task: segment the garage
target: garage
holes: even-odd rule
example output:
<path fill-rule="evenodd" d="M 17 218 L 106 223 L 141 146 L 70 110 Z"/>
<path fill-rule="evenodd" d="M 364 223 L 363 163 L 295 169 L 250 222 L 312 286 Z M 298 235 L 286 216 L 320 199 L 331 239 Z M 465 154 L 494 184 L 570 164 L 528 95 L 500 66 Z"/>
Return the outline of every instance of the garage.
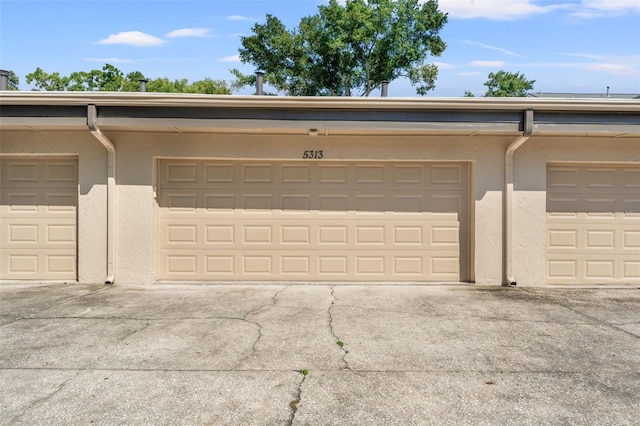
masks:
<path fill-rule="evenodd" d="M 547 169 L 547 281 L 551 284 L 575 284 L 640 283 L 640 167 L 636 164 L 623 165 L 599 164 L 550 164 Z"/>
<path fill-rule="evenodd" d="M 56 157 L 39 157 L 27 158 L 5 157 L 0 159 L 0 275 L 2 279 L 51 280 L 77 280 L 77 205 L 78 193 L 77 162 L 76 158 Z"/>
<path fill-rule="evenodd" d="M 304 280 L 315 281 L 422 281 L 451 282 L 469 280 L 469 194 L 470 168 L 467 162 L 394 162 L 332 161 L 318 158 L 314 159 L 306 161 L 160 159 L 157 164 L 158 240 L 158 280 L 281 281 Z"/>

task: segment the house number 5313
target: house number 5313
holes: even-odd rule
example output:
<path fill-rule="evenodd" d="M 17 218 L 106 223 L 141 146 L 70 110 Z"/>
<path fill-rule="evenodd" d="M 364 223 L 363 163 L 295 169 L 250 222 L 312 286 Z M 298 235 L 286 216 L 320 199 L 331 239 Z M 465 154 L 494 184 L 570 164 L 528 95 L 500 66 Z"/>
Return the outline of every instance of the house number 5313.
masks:
<path fill-rule="evenodd" d="M 323 159 L 323 151 L 321 150 L 307 150 L 309 151 L 304 151 L 303 154 L 302 158 L 305 159 Z"/>

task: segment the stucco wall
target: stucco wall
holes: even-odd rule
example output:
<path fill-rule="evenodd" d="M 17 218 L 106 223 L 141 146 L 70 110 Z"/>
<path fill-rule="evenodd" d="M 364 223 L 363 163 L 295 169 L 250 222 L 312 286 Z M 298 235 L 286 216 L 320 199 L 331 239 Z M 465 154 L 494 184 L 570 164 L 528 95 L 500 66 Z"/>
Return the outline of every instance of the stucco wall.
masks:
<path fill-rule="evenodd" d="M 79 181 L 77 242 L 78 246 L 78 281 L 84 283 L 103 283 L 106 275 L 106 183 L 107 161 L 106 151 L 99 142 L 87 132 L 18 131 L 2 131 L 0 135 L 0 155 L 69 155 L 78 157 L 78 177 Z"/>
<path fill-rule="evenodd" d="M 119 283 L 147 283 L 156 280 L 156 206 L 153 193 L 154 159 L 160 157 L 300 160 L 304 150 L 322 149 L 326 160 L 386 160 L 471 161 L 475 172 L 474 193 L 475 222 L 471 225 L 475 234 L 474 260 L 475 268 L 472 274 L 478 284 L 501 284 L 502 216 L 501 203 L 504 149 L 514 138 L 506 137 L 480 137 L 466 138 L 446 136 L 435 137 L 413 136 L 334 136 L 252 135 L 137 133 L 112 132 L 107 135 L 116 144 L 118 155 L 118 252 L 116 261 Z"/>
<path fill-rule="evenodd" d="M 156 281 L 156 243 L 157 213 L 154 189 L 155 163 L 158 157 L 300 160 L 304 150 L 323 150 L 326 160 L 470 161 L 472 165 L 473 218 L 471 225 L 473 254 L 471 275 L 477 284 L 499 285 L 502 280 L 502 199 L 505 149 L 516 137 L 477 136 L 473 137 L 388 135 L 382 136 L 344 136 L 197 134 L 130 132 L 105 132 L 117 148 L 117 201 L 116 279 L 119 284 L 146 284 Z M 514 234 L 514 275 L 519 285 L 533 286 L 544 284 L 545 269 L 546 169 L 548 162 L 640 162 L 640 138 L 551 138 L 533 137 L 515 153 Z M 79 282 L 103 282 L 106 272 L 106 187 L 107 157 L 105 148 L 87 132 L 5 131 L 0 134 L 0 154 L 56 154 L 77 155 L 79 164 L 78 248 Z"/>

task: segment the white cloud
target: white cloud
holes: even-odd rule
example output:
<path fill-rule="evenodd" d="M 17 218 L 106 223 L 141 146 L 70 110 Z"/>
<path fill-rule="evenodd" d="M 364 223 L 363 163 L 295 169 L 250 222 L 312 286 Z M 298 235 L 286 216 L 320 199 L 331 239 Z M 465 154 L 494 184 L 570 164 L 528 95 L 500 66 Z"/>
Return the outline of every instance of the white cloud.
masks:
<path fill-rule="evenodd" d="M 640 77 L 640 56 L 636 55 L 616 57 L 607 57 L 603 55 L 593 54 L 585 53 L 587 54 L 565 54 L 565 55 L 579 57 L 592 60 L 588 62 L 548 62 L 517 64 L 512 65 L 518 67 L 545 68 L 572 68 L 585 71 L 589 71 L 602 72 L 618 76 L 635 76 Z"/>
<path fill-rule="evenodd" d="M 158 46 L 162 45 L 165 41 L 157 37 L 138 31 L 128 31 L 110 35 L 106 38 L 98 41 L 98 44 L 123 44 L 138 47 L 143 47 Z"/>
<path fill-rule="evenodd" d="M 218 59 L 218 62 L 240 62 L 240 58 L 238 54 L 230 56 L 229 56 Z"/>
<path fill-rule="evenodd" d="M 214 35 L 210 34 L 210 29 L 204 28 L 185 28 L 181 29 L 174 30 L 165 35 L 166 38 L 195 37 L 211 37 Z"/>
<path fill-rule="evenodd" d="M 506 63 L 502 61 L 485 61 L 479 60 L 481 61 L 473 61 L 469 64 L 472 66 L 481 67 L 490 67 L 494 68 L 499 67 L 503 67 L 507 64 Z"/>
<path fill-rule="evenodd" d="M 640 76 L 640 70 L 634 68 L 623 64 L 611 63 L 600 63 L 596 64 L 588 64 L 583 66 L 584 70 L 595 71 L 600 71 L 607 72 L 613 75 L 636 75 Z"/>
<path fill-rule="evenodd" d="M 636 0 L 582 0 L 582 6 L 593 9 L 604 11 L 624 11 L 626 10 L 640 12 L 640 1 Z"/>
<path fill-rule="evenodd" d="M 640 1 L 636 0 L 584 0 L 573 10 L 572 17 L 589 19 L 596 18 L 601 18 L 619 15 L 626 13 L 640 13 Z"/>
<path fill-rule="evenodd" d="M 232 16 L 227 16 L 226 20 L 237 21 L 254 21 L 257 19 L 240 15 L 230 15 Z"/>
<path fill-rule="evenodd" d="M 112 57 L 110 58 L 85 58 L 86 61 L 94 62 L 107 63 L 114 64 L 112 63 L 129 64 L 136 62 L 132 60 L 119 58 Z"/>
<path fill-rule="evenodd" d="M 561 55 L 573 57 L 589 59 L 594 60 L 601 60 L 604 58 L 603 56 L 598 54 L 582 53 L 560 53 Z"/>
<path fill-rule="evenodd" d="M 516 56 L 523 56 L 506 49 L 486 44 L 470 40 L 464 40 L 464 43 L 471 45 L 478 46 L 487 49 L 497 51 L 503 53 L 507 55 Z"/>
<path fill-rule="evenodd" d="M 441 62 L 433 62 L 433 65 L 435 65 L 441 70 L 450 69 L 455 68 L 455 65 L 449 63 Z"/>
<path fill-rule="evenodd" d="M 513 20 L 526 17 L 531 15 L 547 13 L 559 9 L 565 9 L 569 7 L 567 4 L 557 3 L 558 4 L 539 5 L 535 4 L 533 0 L 439 0 L 439 9 L 448 13 L 451 18 L 467 19 L 474 18 L 482 18 L 500 20 Z"/>

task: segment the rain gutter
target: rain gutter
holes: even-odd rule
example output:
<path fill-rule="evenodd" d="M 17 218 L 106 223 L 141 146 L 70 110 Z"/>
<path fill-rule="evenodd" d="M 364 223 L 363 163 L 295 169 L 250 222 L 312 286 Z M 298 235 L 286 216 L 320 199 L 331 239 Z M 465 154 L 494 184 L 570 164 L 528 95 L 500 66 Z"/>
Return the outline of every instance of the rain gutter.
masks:
<path fill-rule="evenodd" d="M 503 286 L 515 286 L 517 283 L 513 273 L 513 209 L 514 177 L 514 157 L 515 151 L 528 141 L 532 134 L 533 130 L 533 120 L 534 112 L 531 108 L 524 111 L 523 128 L 523 133 L 506 148 L 505 155 L 504 186 L 503 197 Z"/>
<path fill-rule="evenodd" d="M 90 133 L 107 149 L 107 275 L 105 279 L 105 284 L 110 285 L 115 282 L 115 252 L 116 208 L 115 204 L 116 196 L 116 181 L 115 177 L 116 171 L 116 152 L 114 144 L 103 134 L 97 125 L 97 110 L 95 104 L 89 104 L 87 111 L 87 123 Z"/>

